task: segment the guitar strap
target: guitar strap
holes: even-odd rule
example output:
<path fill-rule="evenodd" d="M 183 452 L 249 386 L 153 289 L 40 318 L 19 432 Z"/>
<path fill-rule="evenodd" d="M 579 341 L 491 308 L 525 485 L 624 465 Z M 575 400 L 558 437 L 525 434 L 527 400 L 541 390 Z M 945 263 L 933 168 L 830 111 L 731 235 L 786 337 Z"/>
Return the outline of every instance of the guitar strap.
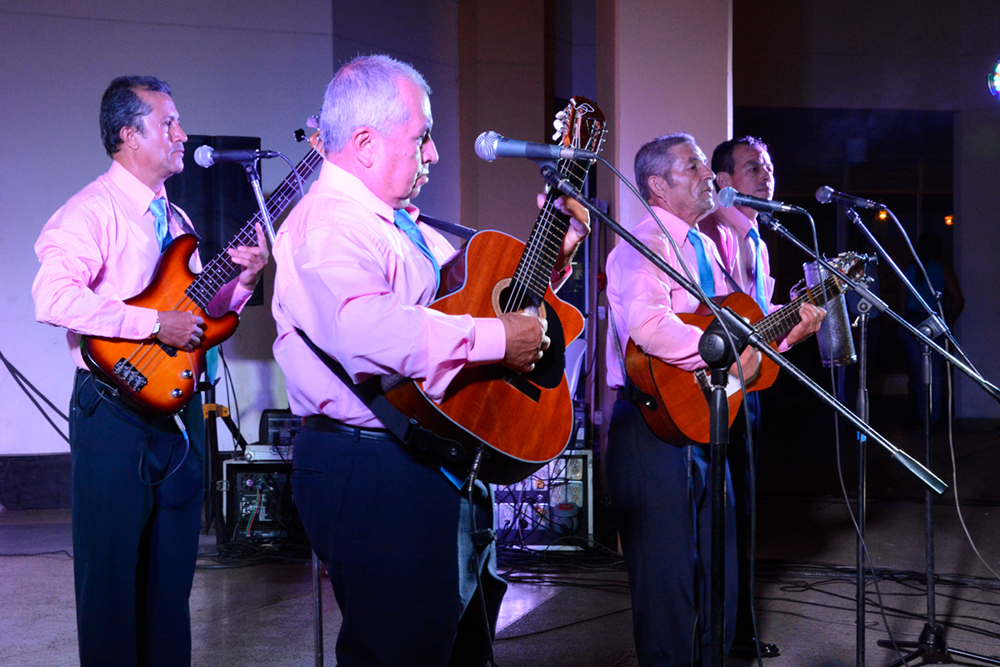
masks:
<path fill-rule="evenodd" d="M 477 232 L 477 230 L 453 223 L 434 218 L 420 212 L 419 220 L 438 230 L 454 235 L 467 241 L 473 237 Z"/>
<path fill-rule="evenodd" d="M 171 202 L 170 203 L 170 208 L 172 211 L 172 216 L 180 220 L 183 227 L 185 227 L 185 233 L 191 234 L 198 238 L 199 242 L 201 241 L 201 237 L 199 236 L 194 228 L 193 224 L 187 216 L 181 209 Z"/>
<path fill-rule="evenodd" d="M 436 454 L 448 461 L 456 463 L 464 459 L 465 453 L 460 444 L 455 441 L 442 438 L 430 431 L 419 426 L 415 419 L 409 419 L 396 409 L 384 396 L 378 376 L 356 385 L 341 364 L 323 351 L 300 329 L 296 328 L 298 334 L 313 353 L 317 357 L 350 389 L 387 429 L 405 445 Z"/>

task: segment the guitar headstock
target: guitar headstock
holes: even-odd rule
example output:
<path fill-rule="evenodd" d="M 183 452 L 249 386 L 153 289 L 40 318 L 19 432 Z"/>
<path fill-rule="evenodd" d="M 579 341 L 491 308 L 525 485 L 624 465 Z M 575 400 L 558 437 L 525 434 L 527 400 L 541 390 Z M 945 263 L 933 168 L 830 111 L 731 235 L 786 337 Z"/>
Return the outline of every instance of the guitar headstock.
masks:
<path fill-rule="evenodd" d="M 294 135 L 297 142 L 301 142 L 308 139 L 312 149 L 321 155 L 323 154 L 323 146 L 319 129 L 319 115 L 312 115 L 307 118 L 307 127 L 317 130 L 307 137 L 305 131 L 301 129 L 296 130 Z"/>
<path fill-rule="evenodd" d="M 563 110 L 557 112 L 553 124 L 556 131 L 553 136 L 553 140 L 567 147 L 577 148 L 587 150 L 595 153 L 599 151 L 606 131 L 606 120 L 603 113 L 594 102 L 582 96 L 574 96 Z"/>
<path fill-rule="evenodd" d="M 869 260 L 867 255 L 850 251 L 839 254 L 828 262 L 846 275 L 852 280 L 856 282 L 865 278 L 865 267 Z"/>

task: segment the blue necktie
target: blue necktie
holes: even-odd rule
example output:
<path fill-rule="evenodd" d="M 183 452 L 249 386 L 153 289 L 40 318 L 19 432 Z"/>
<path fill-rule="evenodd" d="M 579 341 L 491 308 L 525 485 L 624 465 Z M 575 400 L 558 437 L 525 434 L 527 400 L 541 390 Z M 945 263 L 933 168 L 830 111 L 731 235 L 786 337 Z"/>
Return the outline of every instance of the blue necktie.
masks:
<path fill-rule="evenodd" d="M 423 236 L 416 224 L 405 209 L 400 209 L 395 212 L 394 219 L 394 224 L 407 235 L 416 246 L 431 262 L 435 272 L 436 283 L 435 288 L 435 293 L 440 285 L 440 269 L 439 264 L 427 245 Z"/>
<path fill-rule="evenodd" d="M 166 204 L 165 199 L 161 197 L 152 200 L 149 207 L 150 212 L 154 215 L 154 226 L 161 252 L 169 244 L 172 239 L 168 231 L 168 226 Z"/>
<path fill-rule="evenodd" d="M 714 275 L 711 263 L 705 249 L 700 233 L 696 230 L 692 228 L 687 232 L 687 238 L 696 252 L 699 278 L 699 283 L 702 289 L 709 298 L 715 296 L 715 284 Z"/>
<path fill-rule="evenodd" d="M 768 315 L 768 310 L 763 267 L 762 242 L 758 231 L 755 227 L 751 227 L 749 231 L 748 236 L 752 241 L 755 248 L 754 268 L 755 284 L 755 299 L 764 314 Z"/>

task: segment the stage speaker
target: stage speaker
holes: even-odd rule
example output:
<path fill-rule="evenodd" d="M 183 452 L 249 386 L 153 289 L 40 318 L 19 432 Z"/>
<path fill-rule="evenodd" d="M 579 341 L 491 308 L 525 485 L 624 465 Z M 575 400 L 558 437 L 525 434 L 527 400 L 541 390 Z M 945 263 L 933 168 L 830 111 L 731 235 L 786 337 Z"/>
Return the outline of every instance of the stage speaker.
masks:
<path fill-rule="evenodd" d="M 188 214 L 200 238 L 199 253 L 204 265 L 218 256 L 259 210 L 257 202 L 243 166 L 237 163 L 221 163 L 205 169 L 194 162 L 194 151 L 202 145 L 208 145 L 217 150 L 260 150 L 260 138 L 252 137 L 189 135 L 185 149 L 184 170 L 166 181 L 166 189 L 169 200 L 180 207 Z M 263 280 L 261 280 L 247 305 L 263 305 Z"/>

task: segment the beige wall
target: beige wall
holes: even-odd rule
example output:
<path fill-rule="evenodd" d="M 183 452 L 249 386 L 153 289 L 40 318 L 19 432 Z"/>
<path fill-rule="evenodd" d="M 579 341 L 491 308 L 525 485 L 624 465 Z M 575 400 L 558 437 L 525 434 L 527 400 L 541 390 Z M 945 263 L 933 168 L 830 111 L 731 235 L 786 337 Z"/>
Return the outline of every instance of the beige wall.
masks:
<path fill-rule="evenodd" d="M 460 150 L 462 177 L 461 221 L 467 226 L 504 231 L 522 240 L 527 238 L 539 213 L 533 194 L 541 191 L 543 183 L 535 163 L 522 159 L 501 159 L 488 163 L 478 158 L 474 151 L 475 140 L 480 133 L 491 130 L 503 136 L 526 141 L 545 142 L 546 121 L 544 16 L 543 3 L 532 0 L 463 0 L 459 5 L 458 39 L 460 68 L 459 72 Z"/>
<path fill-rule="evenodd" d="M 694 3 L 677 0 L 598 0 L 597 23 L 597 101 L 610 121 L 605 157 L 634 182 L 633 159 L 640 146 L 659 135 L 680 131 L 690 132 L 709 157 L 713 148 L 731 135 L 731 0 L 716 0 Z M 597 166 L 600 173 L 598 196 L 609 202 L 612 216 L 628 228 L 640 220 L 645 212 L 633 194 L 601 166 Z M 605 434 L 614 397 L 605 388 L 601 369 L 594 406 Z M 604 369 L 604 321 L 595 337 L 598 354 L 597 368 Z M 599 317 L 605 311 L 594 308 Z M 612 238 L 607 238 L 604 245 L 613 243 Z"/>

